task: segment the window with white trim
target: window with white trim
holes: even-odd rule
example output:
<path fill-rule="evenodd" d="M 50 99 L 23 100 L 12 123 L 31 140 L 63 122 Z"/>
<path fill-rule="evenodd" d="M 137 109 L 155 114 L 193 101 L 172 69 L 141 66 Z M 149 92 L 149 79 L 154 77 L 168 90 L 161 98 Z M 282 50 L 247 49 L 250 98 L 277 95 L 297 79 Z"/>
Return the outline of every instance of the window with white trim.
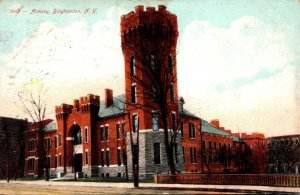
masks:
<path fill-rule="evenodd" d="M 135 93 L 137 93 L 136 89 L 136 85 L 134 83 L 131 87 L 131 103 L 133 104 L 137 103 L 137 94 Z"/>
<path fill-rule="evenodd" d="M 85 131 L 85 143 L 88 143 L 88 128 L 86 126 Z"/>
<path fill-rule="evenodd" d="M 85 164 L 88 165 L 88 151 L 85 151 Z"/>
<path fill-rule="evenodd" d="M 35 158 L 29 158 L 28 160 L 27 169 L 30 170 L 34 170 L 35 164 Z"/>
<path fill-rule="evenodd" d="M 139 128 L 139 119 L 137 114 L 134 114 L 132 117 L 132 123 L 133 127 L 132 131 L 135 132 L 137 132 Z"/>
<path fill-rule="evenodd" d="M 158 131 L 159 129 L 159 125 L 158 121 L 159 119 L 158 112 L 156 111 L 154 112 L 152 112 L 152 127 L 153 131 Z"/>
<path fill-rule="evenodd" d="M 130 72 L 131 76 L 137 75 L 136 74 L 135 60 L 134 56 L 131 56 L 130 61 Z"/>

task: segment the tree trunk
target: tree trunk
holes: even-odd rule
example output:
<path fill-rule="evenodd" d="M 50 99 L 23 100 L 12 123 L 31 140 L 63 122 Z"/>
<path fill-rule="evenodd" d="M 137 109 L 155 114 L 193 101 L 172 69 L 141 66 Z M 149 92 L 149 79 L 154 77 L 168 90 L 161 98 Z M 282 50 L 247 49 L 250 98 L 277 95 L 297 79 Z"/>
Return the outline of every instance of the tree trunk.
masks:
<path fill-rule="evenodd" d="M 166 116 L 164 119 L 164 139 L 166 151 L 167 158 L 168 162 L 169 170 L 171 174 L 171 175 L 175 175 L 176 173 L 175 165 L 174 163 L 173 148 L 173 144 L 169 142 L 169 138 L 167 125 Z"/>

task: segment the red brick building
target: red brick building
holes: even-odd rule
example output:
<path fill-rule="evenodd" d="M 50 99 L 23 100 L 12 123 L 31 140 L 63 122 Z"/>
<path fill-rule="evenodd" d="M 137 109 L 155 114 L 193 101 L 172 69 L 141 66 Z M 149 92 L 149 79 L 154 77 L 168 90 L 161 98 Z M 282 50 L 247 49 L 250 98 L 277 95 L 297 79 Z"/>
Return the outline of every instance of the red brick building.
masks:
<path fill-rule="evenodd" d="M 136 138 L 139 134 L 139 173 L 141 178 L 147 178 L 158 172 L 168 172 L 168 165 L 164 137 L 164 124 L 168 131 L 168 137 L 174 132 L 178 132 L 175 146 L 173 151 L 176 171 L 181 172 L 203 172 L 209 168 L 212 172 L 234 169 L 234 165 L 229 158 L 236 145 L 244 145 L 244 141 L 238 137 L 211 125 L 192 114 L 183 108 L 183 98 L 178 97 L 176 49 L 178 34 L 177 17 L 166 10 L 166 6 L 159 6 L 157 10 L 153 7 L 136 6 L 135 11 L 122 16 L 120 26 L 122 49 L 124 57 L 125 75 L 125 94 L 114 98 L 112 89 L 106 89 L 104 100 L 100 102 L 100 97 L 92 94 L 74 100 L 72 105 L 66 104 L 55 107 L 57 130 L 46 133 L 50 140 L 48 157 L 51 170 L 53 174 L 60 175 L 76 171 L 88 176 L 100 176 L 105 177 L 114 176 L 123 177 L 127 169 L 130 176 L 132 172 L 132 153 L 131 142 L 137 144 Z M 37 175 L 36 168 L 37 159 L 31 152 L 27 150 L 25 174 Z M 165 89 L 166 93 L 162 95 L 165 102 L 156 101 L 157 97 L 162 94 Z M 222 169 L 220 158 L 225 165 Z M 209 166 L 204 166 L 204 162 L 208 162 Z M 164 122 L 162 116 L 167 116 Z M 200 152 L 202 146 L 205 152 Z M 131 133 L 133 139 L 129 138 Z"/>

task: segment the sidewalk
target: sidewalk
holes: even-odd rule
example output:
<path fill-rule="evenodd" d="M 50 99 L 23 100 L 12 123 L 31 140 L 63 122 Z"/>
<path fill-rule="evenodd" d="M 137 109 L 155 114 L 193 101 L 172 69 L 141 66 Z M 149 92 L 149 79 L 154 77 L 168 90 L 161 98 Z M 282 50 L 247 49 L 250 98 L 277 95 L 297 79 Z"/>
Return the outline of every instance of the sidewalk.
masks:
<path fill-rule="evenodd" d="M 184 184 L 167 184 L 145 183 L 140 183 L 140 188 L 145 188 L 161 190 L 181 190 L 204 191 L 209 191 L 230 192 L 253 193 L 287 193 L 300 194 L 300 188 L 282 187 L 258 186 L 251 186 L 229 185 L 206 185 Z M 99 182 L 79 182 L 81 181 L 76 182 L 70 181 L 66 182 L 60 181 L 46 181 L 42 180 L 32 181 L 19 181 L 11 180 L 10 184 L 36 185 L 53 186 L 73 186 L 88 187 L 111 188 L 133 188 L 133 183 L 121 183 Z M 7 185 L 6 180 L 0 180 L 0 185 L 5 183 Z"/>

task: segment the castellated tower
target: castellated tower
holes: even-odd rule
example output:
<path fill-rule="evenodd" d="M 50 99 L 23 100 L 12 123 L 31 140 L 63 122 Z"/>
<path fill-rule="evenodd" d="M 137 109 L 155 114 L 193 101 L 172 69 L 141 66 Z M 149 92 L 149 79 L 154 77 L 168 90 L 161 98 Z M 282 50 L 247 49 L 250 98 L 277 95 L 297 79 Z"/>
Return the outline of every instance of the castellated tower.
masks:
<path fill-rule="evenodd" d="M 139 162 L 140 168 L 139 172 L 142 177 L 144 172 L 146 178 L 148 173 L 162 172 L 168 170 L 168 166 L 164 140 L 163 128 L 167 127 L 169 129 L 176 128 L 176 121 L 179 116 L 178 105 L 177 73 L 176 60 L 176 47 L 178 35 L 177 16 L 167 11 L 165 6 L 159 5 L 157 10 L 153 7 L 147 7 L 145 10 L 143 6 L 136 6 L 135 12 L 131 12 L 126 15 L 121 16 L 121 41 L 125 67 L 125 93 L 126 111 L 130 114 L 130 118 L 132 126 L 132 132 L 139 130 L 139 144 L 140 148 L 139 153 Z M 181 149 L 176 152 L 177 157 L 176 170 L 183 170 Z M 161 162 L 156 162 L 155 155 L 160 155 Z M 167 124 L 162 121 L 163 116 L 167 116 Z M 178 148 L 181 148 L 181 141 L 178 137 Z M 131 152 L 129 150 L 128 154 L 130 159 Z M 129 144 L 131 139 L 127 139 Z M 128 168 L 131 168 L 130 163 Z"/>

